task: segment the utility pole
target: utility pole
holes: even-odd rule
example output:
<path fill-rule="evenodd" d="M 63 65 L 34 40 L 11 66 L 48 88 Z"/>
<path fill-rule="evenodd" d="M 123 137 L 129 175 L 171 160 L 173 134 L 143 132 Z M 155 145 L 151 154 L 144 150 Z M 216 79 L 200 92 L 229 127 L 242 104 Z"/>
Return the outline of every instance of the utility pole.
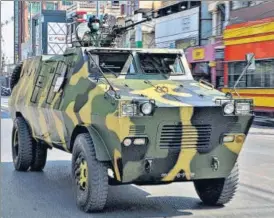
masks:
<path fill-rule="evenodd" d="M 33 56 L 33 43 L 32 36 L 33 38 L 32 29 L 32 2 L 29 2 L 30 6 L 30 48 L 31 52 L 30 50 L 30 55 Z"/>
<path fill-rule="evenodd" d="M 98 0 L 96 2 L 96 12 L 97 18 L 99 18 L 100 10 L 100 1 Z"/>
<path fill-rule="evenodd" d="M 143 47 L 142 36 L 142 24 L 138 24 L 136 27 L 135 40 L 136 44 L 136 48 L 141 48 Z M 142 19 L 142 13 L 137 13 L 136 16 L 137 22 L 141 21 Z"/>
<path fill-rule="evenodd" d="M 1 14 L 1 10 L 2 2 L 0 2 L 0 68 L 1 72 L 0 72 L 2 75 L 2 25 Z"/>

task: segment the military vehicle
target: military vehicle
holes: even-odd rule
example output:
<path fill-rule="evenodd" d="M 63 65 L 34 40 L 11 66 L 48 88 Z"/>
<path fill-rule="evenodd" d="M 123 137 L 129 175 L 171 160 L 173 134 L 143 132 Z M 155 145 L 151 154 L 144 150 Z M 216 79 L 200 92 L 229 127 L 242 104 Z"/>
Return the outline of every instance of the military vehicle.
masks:
<path fill-rule="evenodd" d="M 238 167 L 237 160 L 253 120 L 253 103 L 251 99 L 235 98 L 219 91 L 205 81 L 194 81 L 188 65 L 184 51 L 179 49 L 160 49 L 88 47 L 80 46 L 67 49 L 63 55 L 45 55 L 33 57 L 25 60 L 15 68 L 11 83 L 12 92 L 9 103 L 11 115 L 14 123 L 12 134 L 12 155 L 15 169 L 19 171 L 41 171 L 45 167 L 48 149 L 56 148 L 72 154 L 71 171 L 77 206 L 84 212 L 101 211 L 105 208 L 109 185 L 135 184 L 140 185 L 157 185 L 178 182 L 193 182 L 198 195 L 206 205 L 217 205 L 229 203 L 235 193 L 238 181 Z"/>

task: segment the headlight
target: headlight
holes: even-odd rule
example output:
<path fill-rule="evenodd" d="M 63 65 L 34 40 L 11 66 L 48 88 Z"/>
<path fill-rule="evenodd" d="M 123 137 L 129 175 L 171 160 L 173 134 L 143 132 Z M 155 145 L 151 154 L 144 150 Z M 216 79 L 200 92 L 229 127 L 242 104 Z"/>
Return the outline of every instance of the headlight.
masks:
<path fill-rule="evenodd" d="M 124 146 L 126 146 L 127 147 L 131 145 L 132 144 L 132 140 L 130 138 L 126 138 L 126 140 L 125 138 L 123 142 Z"/>
<path fill-rule="evenodd" d="M 248 102 L 244 103 L 236 103 L 235 112 L 237 114 L 249 114 L 251 111 L 251 104 Z"/>
<path fill-rule="evenodd" d="M 133 144 L 136 145 L 145 145 L 146 143 L 146 138 L 136 138 L 135 140 L 134 138 Z"/>
<path fill-rule="evenodd" d="M 234 140 L 234 135 L 226 135 L 224 136 L 222 141 L 225 142 L 233 142 Z"/>
<path fill-rule="evenodd" d="M 146 115 L 152 114 L 151 113 L 153 109 L 153 105 L 149 102 L 147 102 L 141 105 L 141 112 Z"/>
<path fill-rule="evenodd" d="M 224 109 L 224 113 L 227 114 L 232 114 L 234 111 L 234 104 L 232 103 L 227 103 L 226 105 L 225 103 Z"/>
<path fill-rule="evenodd" d="M 122 116 L 134 116 L 137 112 L 137 105 L 135 104 L 123 104 L 122 107 Z"/>

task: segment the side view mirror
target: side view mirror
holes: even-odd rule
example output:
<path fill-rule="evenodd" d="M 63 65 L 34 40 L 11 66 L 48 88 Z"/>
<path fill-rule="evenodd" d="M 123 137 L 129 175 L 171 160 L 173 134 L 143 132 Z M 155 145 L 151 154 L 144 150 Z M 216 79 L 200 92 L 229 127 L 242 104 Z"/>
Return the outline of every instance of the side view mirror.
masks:
<path fill-rule="evenodd" d="M 225 95 L 225 97 L 232 99 L 233 97 L 231 93 L 229 92 L 228 91 Z"/>

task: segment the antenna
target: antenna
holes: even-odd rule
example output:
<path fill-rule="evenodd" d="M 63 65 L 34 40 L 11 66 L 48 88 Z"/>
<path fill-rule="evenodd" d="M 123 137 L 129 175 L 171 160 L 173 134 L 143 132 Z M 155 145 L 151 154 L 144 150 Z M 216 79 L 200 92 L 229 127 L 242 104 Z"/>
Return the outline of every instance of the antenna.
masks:
<path fill-rule="evenodd" d="M 250 53 L 246 54 L 246 60 L 248 61 L 247 65 L 244 69 L 240 76 L 236 82 L 233 88 L 235 93 L 239 96 L 238 97 L 240 96 L 236 90 L 236 86 L 237 86 L 240 80 L 244 75 L 247 71 L 248 69 L 253 70 L 255 70 L 255 57 L 254 59 L 255 55 L 253 53 Z"/>
<path fill-rule="evenodd" d="M 101 70 L 100 66 L 97 65 L 96 61 L 93 60 L 95 59 L 93 59 L 91 54 L 86 50 L 85 49 L 85 53 L 88 54 L 88 55 L 93 61 L 96 66 L 99 70 L 101 74 L 107 82 L 109 85 L 111 90 L 115 93 L 115 97 L 118 99 L 120 99 L 120 96 L 109 81 L 106 77 L 102 70 Z"/>

